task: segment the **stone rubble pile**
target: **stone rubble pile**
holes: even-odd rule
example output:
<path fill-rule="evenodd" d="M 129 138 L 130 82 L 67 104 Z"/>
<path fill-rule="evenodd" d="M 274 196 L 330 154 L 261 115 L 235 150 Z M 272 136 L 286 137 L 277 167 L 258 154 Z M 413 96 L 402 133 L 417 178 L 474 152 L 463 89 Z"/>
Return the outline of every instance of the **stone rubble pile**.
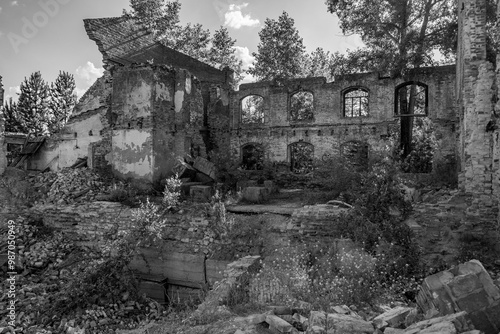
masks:
<path fill-rule="evenodd" d="M 417 308 L 399 306 L 375 317 L 358 314 L 345 305 L 334 307 L 331 313 L 311 311 L 308 317 L 301 315 L 305 314 L 304 310 L 293 309 L 285 307 L 274 307 L 266 313 L 236 318 L 235 322 L 238 328 L 233 334 L 249 334 L 258 333 L 258 326 L 269 329 L 271 333 L 310 334 L 339 333 L 346 334 L 453 334 L 459 333 L 478 334 L 483 332 L 474 329 L 464 312 L 417 321 Z"/>
<path fill-rule="evenodd" d="M 117 328 L 135 328 L 140 322 L 158 319 L 162 314 L 162 307 L 154 301 L 144 299 L 140 296 L 133 298 L 129 292 L 115 293 L 109 293 L 106 298 L 97 298 L 87 309 L 78 309 L 71 313 L 68 317 L 60 319 L 49 319 L 47 307 L 56 303 L 61 289 L 68 281 L 84 271 L 87 264 L 82 254 L 90 256 L 94 253 L 89 249 L 76 246 L 73 240 L 66 239 L 61 233 L 52 231 L 43 226 L 25 223 L 20 217 L 16 229 L 16 292 L 16 333 L 42 333 L 46 334 L 59 333 L 114 333 Z M 6 292 L 10 289 L 10 282 L 6 280 L 8 270 L 7 263 L 3 262 L 0 266 L 0 274 L 3 278 L 0 285 L 0 333 L 15 333 L 7 326 L 8 304 L 10 300 Z M 7 254 L 7 244 L 1 243 L 0 248 L 0 254 Z M 0 229 L 2 240 L 7 240 L 7 229 Z"/>
<path fill-rule="evenodd" d="M 77 169 L 67 168 L 57 172 L 46 172 L 30 176 L 30 182 L 35 192 L 35 197 L 38 204 L 68 204 L 85 201 L 86 202 L 95 200 L 97 195 L 104 192 L 109 192 L 112 188 L 110 182 L 92 170 L 87 168 L 79 168 Z"/>

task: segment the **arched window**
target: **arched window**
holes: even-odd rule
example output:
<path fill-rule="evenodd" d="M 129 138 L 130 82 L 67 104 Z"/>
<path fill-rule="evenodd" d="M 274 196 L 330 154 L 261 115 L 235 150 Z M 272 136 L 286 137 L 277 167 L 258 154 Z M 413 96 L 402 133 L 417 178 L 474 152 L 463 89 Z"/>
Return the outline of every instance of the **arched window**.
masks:
<path fill-rule="evenodd" d="M 368 151 L 369 147 L 367 143 L 359 141 L 349 141 L 341 144 L 341 154 L 343 158 L 344 158 L 352 164 L 359 167 L 363 166 L 367 166 L 368 162 Z"/>
<path fill-rule="evenodd" d="M 300 91 L 291 95 L 290 100 L 290 121 L 308 121 L 313 120 L 314 115 L 313 110 L 314 97 L 312 93 L 308 91 Z"/>
<path fill-rule="evenodd" d="M 395 94 L 395 116 L 426 116 L 427 114 L 428 99 L 427 98 L 428 92 L 427 85 L 419 82 L 411 81 L 402 84 L 396 87 Z"/>
<path fill-rule="evenodd" d="M 264 100 L 262 96 L 256 95 L 249 95 L 241 100 L 241 123 L 247 124 L 264 123 Z"/>
<path fill-rule="evenodd" d="M 313 168 L 314 151 L 314 147 L 312 144 L 304 142 L 297 142 L 289 145 L 289 149 L 290 155 L 291 171 L 295 173 L 301 173 L 301 174 L 310 172 Z"/>
<path fill-rule="evenodd" d="M 246 170 L 262 170 L 264 161 L 264 151 L 262 145 L 258 144 L 247 144 L 242 147 L 242 160 L 241 167 Z"/>
<path fill-rule="evenodd" d="M 343 92 L 343 113 L 344 117 L 364 117 L 368 116 L 369 106 L 369 93 L 367 89 L 358 87 L 353 88 L 349 88 Z"/>

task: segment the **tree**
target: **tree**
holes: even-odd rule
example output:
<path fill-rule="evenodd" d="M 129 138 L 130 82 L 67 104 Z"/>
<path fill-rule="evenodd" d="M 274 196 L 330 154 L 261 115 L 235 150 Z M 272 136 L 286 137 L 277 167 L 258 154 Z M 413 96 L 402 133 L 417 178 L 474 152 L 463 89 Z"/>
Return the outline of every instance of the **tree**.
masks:
<path fill-rule="evenodd" d="M 208 59 L 209 63 L 221 69 L 228 67 L 234 71 L 234 77 L 236 83 L 243 79 L 242 68 L 243 64 L 241 60 L 239 60 L 235 54 L 235 45 L 236 41 L 230 37 L 227 29 L 221 26 L 219 30 L 216 30 L 212 38 L 211 46 L 208 52 Z"/>
<path fill-rule="evenodd" d="M 51 83 L 49 107 L 51 111 L 51 117 L 48 124 L 49 130 L 51 133 L 55 133 L 63 127 L 67 121 L 76 103 L 77 99 L 75 91 L 76 87 L 74 76 L 68 72 L 60 71 L 60 72 L 54 83 Z"/>
<path fill-rule="evenodd" d="M 8 101 L 5 102 L 3 111 L 5 120 L 5 131 L 8 132 L 23 132 L 23 128 L 20 122 L 19 123 L 19 118 L 17 108 L 17 103 L 13 102 L 13 100 L 11 96 Z"/>
<path fill-rule="evenodd" d="M 452 55 L 456 44 L 457 20 L 456 2 L 452 0 L 383 0 L 379 1 L 359 0 L 327 0 L 328 11 L 337 15 L 344 34 L 359 34 L 366 47 L 357 52 L 353 52 L 349 55 L 356 58 L 355 64 L 366 64 L 369 70 L 385 71 L 389 70 L 393 76 L 402 76 L 410 69 L 433 64 L 433 51 L 438 50 L 445 55 Z"/>
<path fill-rule="evenodd" d="M 263 27 L 259 34 L 260 40 L 257 53 L 251 53 L 255 57 L 255 61 L 247 72 L 260 80 L 265 81 L 279 79 L 285 79 L 297 77 L 303 72 L 303 65 L 305 54 L 305 49 L 303 41 L 294 25 L 294 20 L 284 11 L 278 20 L 266 19 Z"/>
<path fill-rule="evenodd" d="M 17 107 L 18 119 L 22 127 L 22 132 L 37 136 L 48 134 L 48 120 L 52 117 L 50 116 L 49 101 L 50 95 L 49 86 L 42 78 L 41 73 L 38 71 L 30 75 L 29 79 L 25 78 L 20 87 L 21 93 L 20 93 Z"/>
<path fill-rule="evenodd" d="M 170 1 L 162 0 L 130 0 L 131 12 L 124 11 L 124 16 L 135 19 L 139 25 L 142 25 L 151 31 L 162 44 L 175 50 L 179 51 L 199 60 L 221 69 L 228 66 L 235 72 L 235 81 L 237 82 L 242 79 L 241 70 L 242 62 L 236 58 L 234 46 L 236 41 L 230 38 L 227 29 L 223 28 L 215 32 L 213 39 L 209 30 L 203 28 L 201 24 L 188 24 L 183 27 L 180 23 L 179 14 L 181 7 L 179 0 Z"/>
<path fill-rule="evenodd" d="M 303 63 L 303 70 L 302 75 L 306 77 L 313 77 L 324 76 L 328 81 L 332 81 L 333 77 L 334 69 L 334 55 L 320 47 L 319 47 L 309 55 L 308 53 L 304 58 Z"/>

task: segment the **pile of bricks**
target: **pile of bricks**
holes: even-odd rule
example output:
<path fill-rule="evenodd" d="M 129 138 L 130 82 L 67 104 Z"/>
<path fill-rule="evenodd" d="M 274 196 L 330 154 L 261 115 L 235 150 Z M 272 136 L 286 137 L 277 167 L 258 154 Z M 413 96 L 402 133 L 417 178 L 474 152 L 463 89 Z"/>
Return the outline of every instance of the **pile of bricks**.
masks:
<path fill-rule="evenodd" d="M 425 279 L 420 292 L 417 298 L 417 303 L 424 312 L 431 313 L 438 313 L 443 315 L 447 315 L 463 311 L 467 312 L 467 316 L 472 322 L 476 328 L 487 334 L 497 334 L 500 330 L 500 289 L 491 278 L 480 262 L 476 260 L 472 260 L 450 270 L 440 272 L 430 276 Z"/>

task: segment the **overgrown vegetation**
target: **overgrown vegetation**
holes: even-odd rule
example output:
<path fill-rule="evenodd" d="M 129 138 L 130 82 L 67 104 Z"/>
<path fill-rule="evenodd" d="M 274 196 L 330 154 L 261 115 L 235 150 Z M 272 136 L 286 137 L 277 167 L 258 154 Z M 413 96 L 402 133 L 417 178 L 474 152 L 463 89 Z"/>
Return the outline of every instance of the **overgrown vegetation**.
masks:
<path fill-rule="evenodd" d="M 84 309 L 93 305 L 105 305 L 112 304 L 121 299 L 126 293 L 127 299 L 141 301 L 142 296 L 137 294 L 137 282 L 133 272 L 129 269 L 129 263 L 138 253 L 139 248 L 151 245 L 157 240 L 163 238 L 163 231 L 166 221 L 163 214 L 176 208 L 180 202 L 180 179 L 175 175 L 166 180 L 166 184 L 161 204 L 156 204 L 148 199 L 133 211 L 133 225 L 124 229 L 117 226 L 105 235 L 95 250 L 81 254 L 80 264 L 73 274 L 64 284 L 51 304 L 45 306 L 51 316 L 60 317 L 73 312 L 77 309 Z"/>

